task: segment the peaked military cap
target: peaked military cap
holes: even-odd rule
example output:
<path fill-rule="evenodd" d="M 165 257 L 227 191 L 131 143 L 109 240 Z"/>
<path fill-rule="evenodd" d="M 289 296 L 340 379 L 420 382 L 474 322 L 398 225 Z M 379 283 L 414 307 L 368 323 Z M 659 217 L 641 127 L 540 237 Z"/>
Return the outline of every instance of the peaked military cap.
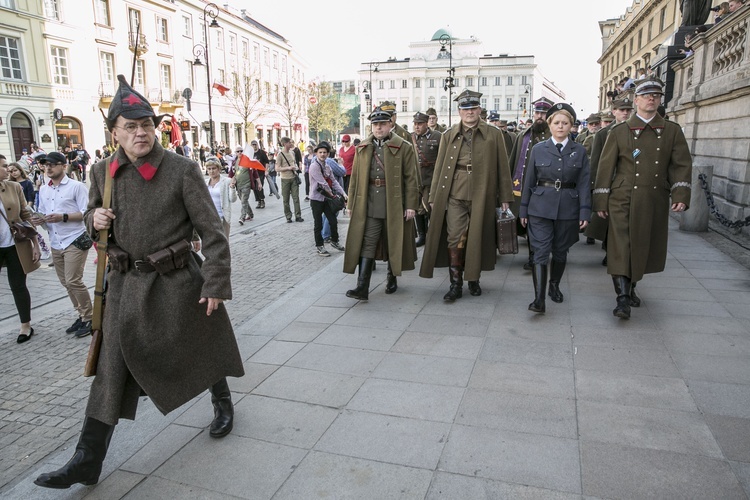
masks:
<path fill-rule="evenodd" d="M 428 122 L 429 118 L 430 117 L 426 114 L 421 112 L 417 112 L 414 116 L 413 118 L 413 122 L 416 123 L 424 123 Z"/>
<path fill-rule="evenodd" d="M 552 107 L 554 103 L 546 97 L 542 97 L 532 103 L 534 112 L 541 112 L 546 113 Z"/>
<path fill-rule="evenodd" d="M 601 122 L 601 118 L 599 114 L 597 113 L 593 113 L 587 117 L 586 122 L 590 124 L 599 123 Z"/>
<path fill-rule="evenodd" d="M 548 119 L 556 113 L 561 111 L 565 111 L 569 113 L 572 117 L 573 121 L 577 120 L 576 119 L 576 115 L 575 111 L 572 106 L 566 103 L 556 103 L 558 104 L 553 104 L 551 108 L 546 112 L 546 118 Z"/>
<path fill-rule="evenodd" d="M 488 120 L 489 122 L 500 121 L 499 113 L 495 112 L 497 111 L 492 111 L 489 113 Z M 507 125 L 507 120 L 506 123 Z"/>
<path fill-rule="evenodd" d="M 382 111 L 386 111 L 392 114 L 396 112 L 396 104 L 389 101 L 385 101 L 379 106 Z"/>
<path fill-rule="evenodd" d="M 106 121 L 109 131 L 113 128 L 118 116 L 122 116 L 129 119 L 137 119 L 151 117 L 156 125 L 161 121 L 162 116 L 157 117 L 149 101 L 130 86 L 123 75 L 118 75 L 119 86 L 110 104 Z"/>
<path fill-rule="evenodd" d="M 615 99 L 612 103 L 612 109 L 633 109 L 633 103 L 631 99 L 627 97 L 624 97 L 619 99 Z"/>
<path fill-rule="evenodd" d="M 508 121 L 506 120 L 499 120 L 499 125 L 502 126 L 509 126 Z"/>
<path fill-rule="evenodd" d="M 602 122 L 611 122 L 615 121 L 615 117 L 611 112 L 607 112 L 607 113 L 602 114 L 601 118 Z"/>
<path fill-rule="evenodd" d="M 655 77 L 650 77 L 636 82 L 635 93 L 636 96 L 640 95 L 649 94 L 653 93 L 664 94 L 664 83 L 659 79 Z"/>
<path fill-rule="evenodd" d="M 429 116 L 437 116 L 437 113 L 435 109 L 433 108 L 429 108 L 426 110 L 426 114 Z"/>
<path fill-rule="evenodd" d="M 391 113 L 383 109 L 382 110 L 382 106 L 377 106 L 374 110 L 368 117 L 368 119 L 371 123 L 386 122 L 391 122 Z"/>
<path fill-rule="evenodd" d="M 473 91 L 468 89 L 466 89 L 458 95 L 454 100 L 454 101 L 458 103 L 458 109 L 469 109 L 473 108 L 480 107 L 480 99 L 483 94 L 478 92 Z"/>

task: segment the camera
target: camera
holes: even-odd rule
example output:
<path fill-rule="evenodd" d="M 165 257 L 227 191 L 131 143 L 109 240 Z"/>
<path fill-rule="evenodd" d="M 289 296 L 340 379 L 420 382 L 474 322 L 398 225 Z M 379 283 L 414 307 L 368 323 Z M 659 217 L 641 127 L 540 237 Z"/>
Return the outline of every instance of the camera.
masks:
<path fill-rule="evenodd" d="M 710 11 L 717 12 L 720 10 L 720 6 L 717 6 L 710 8 Z"/>

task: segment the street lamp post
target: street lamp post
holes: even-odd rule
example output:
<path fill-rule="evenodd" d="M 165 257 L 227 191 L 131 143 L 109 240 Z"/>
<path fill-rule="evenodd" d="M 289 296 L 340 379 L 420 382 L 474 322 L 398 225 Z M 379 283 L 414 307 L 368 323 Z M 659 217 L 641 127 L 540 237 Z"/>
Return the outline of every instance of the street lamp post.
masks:
<path fill-rule="evenodd" d="M 519 121 L 519 117 L 522 106 L 524 106 L 524 110 L 525 108 L 524 103 L 524 99 L 520 98 L 518 102 L 517 114 L 516 123 L 518 127 Z M 524 92 L 529 99 L 528 100 L 530 103 L 531 93 L 531 87 L 529 84 L 525 84 L 524 87 L 525 88 L 525 92 Z"/>
<path fill-rule="evenodd" d="M 213 119 L 212 114 L 212 86 L 209 57 L 210 47 L 210 43 L 209 28 L 217 28 L 220 26 L 216 20 L 219 13 L 218 5 L 209 2 L 203 10 L 203 24 L 205 45 L 197 44 L 193 47 L 193 53 L 195 57 L 194 66 L 202 66 L 201 55 L 205 60 L 208 101 L 209 123 L 209 137 L 211 150 L 213 150 L 215 144 Z M 208 21 L 209 17 L 211 21 L 209 25 Z"/>
<path fill-rule="evenodd" d="M 452 90 L 454 87 L 454 79 L 455 69 L 452 64 L 452 38 L 449 34 L 445 33 L 438 38 L 441 45 L 440 53 L 448 52 L 449 60 L 449 69 L 447 70 L 448 76 L 444 81 L 444 90 L 449 92 L 448 101 L 448 127 L 451 127 L 452 123 Z M 446 49 L 446 45 L 448 45 L 448 49 Z"/>
<path fill-rule="evenodd" d="M 372 108 L 374 103 L 374 92 L 372 74 L 374 71 L 375 73 L 380 72 L 378 68 L 380 63 L 373 62 L 369 62 L 369 82 L 368 80 L 365 90 L 365 100 L 367 101 L 368 92 L 369 90 L 369 95 L 371 106 Z"/>

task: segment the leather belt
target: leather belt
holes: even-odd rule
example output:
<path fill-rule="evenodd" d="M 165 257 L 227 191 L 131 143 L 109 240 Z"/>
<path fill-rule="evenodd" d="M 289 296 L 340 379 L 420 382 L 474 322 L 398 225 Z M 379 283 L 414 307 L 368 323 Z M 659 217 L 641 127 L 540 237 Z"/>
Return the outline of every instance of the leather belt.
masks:
<path fill-rule="evenodd" d="M 141 273 L 149 273 L 157 271 L 152 264 L 145 260 L 134 260 L 131 265 L 132 268 Z"/>
<path fill-rule="evenodd" d="M 430 162 L 428 163 L 422 164 L 421 167 L 424 168 L 434 167 L 435 166 L 435 162 Z"/>
<path fill-rule="evenodd" d="M 370 179 L 369 185 L 373 186 L 378 187 L 385 187 L 385 179 L 375 178 L 377 179 Z"/>
<path fill-rule="evenodd" d="M 576 183 L 567 182 L 563 182 L 559 180 L 550 181 L 541 180 L 537 182 L 537 186 L 548 187 L 552 187 L 559 191 L 561 189 L 572 189 L 576 188 Z"/>
<path fill-rule="evenodd" d="M 470 173 L 472 172 L 472 166 L 470 165 L 465 166 L 463 165 L 456 165 L 455 168 L 455 170 L 464 171 L 466 171 Z"/>

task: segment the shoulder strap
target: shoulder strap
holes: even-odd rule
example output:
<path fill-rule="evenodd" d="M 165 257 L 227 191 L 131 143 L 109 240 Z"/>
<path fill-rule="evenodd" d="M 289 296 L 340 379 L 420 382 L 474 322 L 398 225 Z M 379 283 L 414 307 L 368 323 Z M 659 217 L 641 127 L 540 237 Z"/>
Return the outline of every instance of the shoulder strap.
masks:
<path fill-rule="evenodd" d="M 92 319 L 92 330 L 97 330 L 101 331 L 102 327 L 103 315 L 104 283 L 106 271 L 107 259 L 107 248 L 109 231 L 100 231 L 98 236 L 97 245 L 97 255 L 98 259 L 97 266 L 95 286 L 95 295 Z M 113 179 L 111 173 L 110 166 L 115 154 L 111 154 L 104 166 L 105 172 L 105 180 L 102 204 L 102 208 L 106 209 L 110 208 L 111 203 Z"/>

